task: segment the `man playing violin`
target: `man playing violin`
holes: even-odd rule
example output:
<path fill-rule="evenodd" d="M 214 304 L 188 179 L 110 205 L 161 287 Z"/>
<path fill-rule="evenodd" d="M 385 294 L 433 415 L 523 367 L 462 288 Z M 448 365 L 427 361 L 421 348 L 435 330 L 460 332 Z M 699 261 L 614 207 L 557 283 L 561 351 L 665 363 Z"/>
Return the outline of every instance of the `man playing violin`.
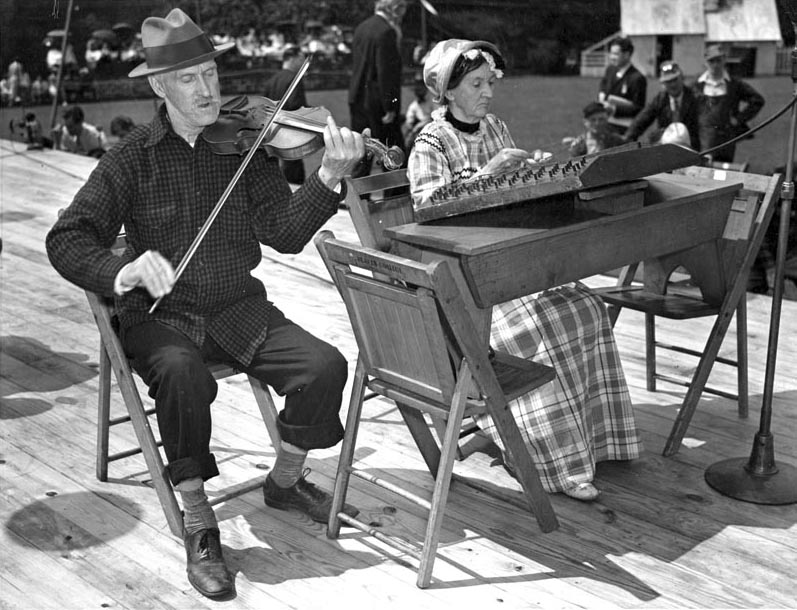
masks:
<path fill-rule="evenodd" d="M 264 285 L 250 274 L 261 260 L 261 243 L 285 253 L 297 253 L 336 211 L 346 192 L 341 180 L 364 155 L 363 137 L 329 119 L 323 134 L 325 149 L 320 168 L 293 194 L 275 159 L 258 149 L 177 282 L 175 269 L 240 166 L 239 157 L 216 155 L 201 133 L 218 119 L 221 94 L 215 58 L 234 44 L 216 46 L 181 9 L 174 9 L 165 18 L 149 17 L 141 27 L 146 61 L 130 72 L 131 77 L 145 76 L 163 103 L 151 123 L 137 126 L 125 140 L 105 155 L 48 234 L 46 244 L 51 264 L 67 279 L 85 289 L 116 298 L 123 347 L 154 398 L 170 479 L 182 498 L 188 579 L 201 594 L 212 598 L 231 596 L 235 587 L 222 555 L 217 520 L 204 491 L 204 481 L 219 473 L 209 446 L 211 427 L 210 407 L 218 389 L 206 363 L 225 362 L 263 381 L 286 398 L 277 422 L 282 441 L 264 488 L 264 502 L 274 508 L 300 510 L 317 522 L 327 522 L 331 496 L 305 479 L 304 464 L 308 450 L 334 446 L 344 437 L 338 414 L 348 366 L 340 351 L 291 322 L 268 298 Z M 126 252 L 119 258 L 109 250 L 123 226 L 127 236 Z M 154 300 L 162 298 L 162 303 L 150 314 Z"/>

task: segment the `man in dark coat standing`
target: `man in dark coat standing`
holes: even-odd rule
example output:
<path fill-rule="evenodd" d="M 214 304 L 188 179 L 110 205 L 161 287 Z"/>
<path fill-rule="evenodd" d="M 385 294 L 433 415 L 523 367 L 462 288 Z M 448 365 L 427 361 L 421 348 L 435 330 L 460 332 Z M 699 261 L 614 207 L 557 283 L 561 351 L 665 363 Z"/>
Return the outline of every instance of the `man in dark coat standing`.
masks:
<path fill-rule="evenodd" d="M 398 146 L 403 149 L 403 139 L 401 131 L 401 86 L 402 62 L 399 49 L 401 36 L 400 24 L 406 10 L 406 0 L 375 0 L 375 14 L 359 24 L 355 30 L 352 45 L 352 74 L 348 95 L 352 130 L 360 132 L 369 127 L 372 136 L 389 146 Z M 371 154 L 353 170 L 352 177 L 360 177 L 370 174 Z"/>
<path fill-rule="evenodd" d="M 699 109 L 700 142 L 705 150 L 713 148 L 749 130 L 747 123 L 759 113 L 765 102 L 763 96 L 749 84 L 728 74 L 725 65 L 725 53 L 721 45 L 709 45 L 706 49 L 704 55 L 707 70 L 699 77 L 695 86 Z M 712 153 L 712 160 L 720 162 L 733 162 L 735 151 L 735 144 L 730 144 Z"/>
<path fill-rule="evenodd" d="M 606 106 L 610 113 L 610 118 L 609 122 L 617 132 L 623 134 L 629 126 L 634 117 L 641 111 L 646 102 L 647 80 L 631 62 L 631 58 L 634 48 L 630 39 L 623 37 L 617 37 L 609 44 L 609 64 L 600 83 L 599 89 L 598 100 Z"/>
<path fill-rule="evenodd" d="M 290 44 L 283 49 L 282 69 L 269 78 L 264 85 L 264 96 L 276 102 L 280 100 L 289 87 L 304 61 L 305 56 L 298 45 Z M 280 167 L 289 183 L 296 184 L 303 184 L 305 179 L 305 172 L 304 163 L 302 159 L 290 160 L 280 159 Z M 291 111 L 308 106 L 304 86 L 300 81 L 283 107 L 285 111 Z"/>
<path fill-rule="evenodd" d="M 684 79 L 681 69 L 675 62 L 667 61 L 661 65 L 659 79 L 663 88 L 644 108 L 633 121 L 626 135 L 627 140 L 637 140 L 656 120 L 657 128 L 650 133 L 650 143 L 658 143 L 665 128 L 672 123 L 682 123 L 689 133 L 690 145 L 696 152 L 700 150 L 697 101 L 692 90 L 684 85 Z"/>

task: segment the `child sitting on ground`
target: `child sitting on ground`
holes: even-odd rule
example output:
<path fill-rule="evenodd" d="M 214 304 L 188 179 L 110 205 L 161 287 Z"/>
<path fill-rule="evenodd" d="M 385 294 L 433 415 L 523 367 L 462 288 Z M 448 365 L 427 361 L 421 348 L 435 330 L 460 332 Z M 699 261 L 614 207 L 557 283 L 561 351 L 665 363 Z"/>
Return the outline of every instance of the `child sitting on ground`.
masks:
<path fill-rule="evenodd" d="M 608 121 L 609 115 L 608 111 L 600 102 L 592 102 L 583 108 L 583 122 L 585 129 L 584 133 L 574 137 L 563 137 L 562 144 L 569 146 L 571 156 L 579 156 L 602 151 L 626 143 L 625 139 L 610 129 Z"/>

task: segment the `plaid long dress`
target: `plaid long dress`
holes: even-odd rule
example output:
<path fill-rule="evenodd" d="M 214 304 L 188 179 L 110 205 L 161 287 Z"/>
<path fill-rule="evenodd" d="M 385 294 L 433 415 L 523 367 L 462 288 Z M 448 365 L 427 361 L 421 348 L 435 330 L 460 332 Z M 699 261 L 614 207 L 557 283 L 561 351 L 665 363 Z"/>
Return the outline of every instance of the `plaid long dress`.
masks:
<path fill-rule="evenodd" d="M 491 343 L 494 347 L 553 367 L 557 374 L 553 381 L 510 403 L 510 408 L 533 458 L 542 482 L 547 491 L 554 492 L 594 479 L 595 463 L 606 460 L 627 460 L 639 457 L 642 447 L 635 423 L 633 409 L 610 322 L 603 302 L 583 285 L 576 283 L 557 287 L 496 306 L 492 313 Z M 466 133 L 455 128 L 445 117 L 442 109 L 435 112 L 434 121 L 417 137 L 408 168 L 415 206 L 427 204 L 430 193 L 444 184 L 469 178 L 502 148 L 515 146 L 502 120 L 488 114 L 475 133 Z M 481 429 L 503 450 L 503 444 L 489 415 L 483 415 L 476 420 Z"/>

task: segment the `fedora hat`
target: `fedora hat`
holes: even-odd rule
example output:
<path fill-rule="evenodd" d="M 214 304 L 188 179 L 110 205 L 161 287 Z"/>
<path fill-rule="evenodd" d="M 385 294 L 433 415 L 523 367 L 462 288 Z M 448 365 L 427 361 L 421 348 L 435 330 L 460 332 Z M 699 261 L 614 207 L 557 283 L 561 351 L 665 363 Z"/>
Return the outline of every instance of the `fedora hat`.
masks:
<path fill-rule="evenodd" d="M 191 19 L 188 15 L 179 8 L 174 8 L 165 18 L 151 17 L 144 20 L 141 31 L 143 49 L 146 61 L 135 68 L 129 73 L 129 77 L 149 76 L 194 66 L 207 61 L 230 49 L 236 43 L 230 42 L 215 46 L 210 39 Z"/>

